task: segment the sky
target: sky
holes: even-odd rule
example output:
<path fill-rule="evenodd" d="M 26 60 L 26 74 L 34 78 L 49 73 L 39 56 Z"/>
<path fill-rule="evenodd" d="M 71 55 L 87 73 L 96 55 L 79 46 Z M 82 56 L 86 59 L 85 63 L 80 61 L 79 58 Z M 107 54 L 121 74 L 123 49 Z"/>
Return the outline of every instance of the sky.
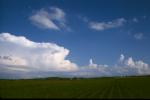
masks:
<path fill-rule="evenodd" d="M 87 77 L 122 75 L 133 75 L 150 74 L 150 53 L 149 55 L 150 47 L 150 1 L 148 0 L 1 0 L 0 3 L 0 62 L 0 78 L 27 78 L 40 77 L 63 76 L 68 76 L 66 77 L 75 76 Z"/>

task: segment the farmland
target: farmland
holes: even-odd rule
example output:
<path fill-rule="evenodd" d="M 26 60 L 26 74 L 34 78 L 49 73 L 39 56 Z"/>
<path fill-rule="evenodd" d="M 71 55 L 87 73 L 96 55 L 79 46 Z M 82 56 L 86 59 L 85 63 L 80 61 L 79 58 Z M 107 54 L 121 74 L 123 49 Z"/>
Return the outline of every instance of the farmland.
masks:
<path fill-rule="evenodd" d="M 50 79 L 38 79 L 18 80 L 0 80 L 0 98 L 150 98 L 150 76 L 145 76 L 140 77 L 111 77 L 101 78 L 81 79 L 71 79 L 73 80 L 67 79 L 54 79 L 56 78 Z"/>

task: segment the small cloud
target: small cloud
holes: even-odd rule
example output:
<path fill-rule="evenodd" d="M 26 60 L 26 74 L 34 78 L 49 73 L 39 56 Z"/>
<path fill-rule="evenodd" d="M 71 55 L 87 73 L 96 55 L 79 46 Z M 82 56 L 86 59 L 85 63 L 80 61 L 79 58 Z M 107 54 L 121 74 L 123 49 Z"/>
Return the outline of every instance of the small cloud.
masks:
<path fill-rule="evenodd" d="M 87 17 L 83 16 L 78 16 L 78 18 L 85 22 L 89 22 L 89 19 Z"/>
<path fill-rule="evenodd" d="M 29 18 L 31 20 L 33 24 L 40 28 L 47 29 L 57 30 L 64 29 L 68 29 L 66 30 L 70 29 L 66 24 L 66 13 L 61 9 L 57 7 L 49 7 L 51 8 L 47 10 L 43 9 L 42 9 L 38 11 Z"/>
<path fill-rule="evenodd" d="M 133 22 L 137 23 L 139 20 L 137 18 L 133 18 Z"/>
<path fill-rule="evenodd" d="M 134 33 L 134 38 L 138 40 L 142 40 L 144 37 L 143 33 L 136 33 L 135 35 Z"/>
<path fill-rule="evenodd" d="M 123 62 L 125 58 L 123 54 L 121 54 L 119 60 L 119 62 Z"/>
<path fill-rule="evenodd" d="M 146 19 L 148 17 L 144 15 L 144 16 L 141 17 L 144 19 Z"/>
<path fill-rule="evenodd" d="M 93 63 L 93 60 L 91 58 L 89 61 L 89 67 L 93 68 L 97 68 L 98 65 Z"/>
<path fill-rule="evenodd" d="M 117 19 L 112 21 L 106 22 L 89 22 L 89 27 L 92 29 L 99 31 L 105 30 L 113 28 L 117 28 L 118 27 L 123 26 L 126 21 L 124 18 L 119 18 Z"/>

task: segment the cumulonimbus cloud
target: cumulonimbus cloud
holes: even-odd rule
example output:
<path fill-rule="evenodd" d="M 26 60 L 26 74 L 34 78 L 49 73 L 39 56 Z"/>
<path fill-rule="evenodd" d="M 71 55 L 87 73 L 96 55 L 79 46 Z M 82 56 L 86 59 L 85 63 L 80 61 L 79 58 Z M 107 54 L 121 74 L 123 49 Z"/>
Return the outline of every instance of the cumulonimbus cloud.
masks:
<path fill-rule="evenodd" d="M 54 76 L 63 77 L 92 77 L 107 76 L 134 75 L 145 75 L 150 74 L 150 68 L 148 64 L 141 60 L 135 61 L 132 57 L 126 58 L 122 53 L 120 56 L 119 60 L 115 65 L 99 64 L 94 63 L 92 59 L 90 59 L 89 64 L 90 65 L 84 66 L 77 66 L 77 64 L 73 63 L 65 58 L 69 55 L 69 50 L 63 47 L 53 43 L 42 43 L 34 42 L 30 40 L 23 36 L 16 36 L 9 33 L 1 33 L 0 36 L 0 78 L 25 78 L 50 77 Z"/>
<path fill-rule="evenodd" d="M 69 71 L 73 71 L 78 69 L 77 65 L 66 59 L 67 55 L 69 54 L 69 50 L 56 44 L 52 43 L 39 43 L 29 40 L 23 36 L 16 36 L 9 33 L 1 33 L 0 36 L 0 67 L 4 67 L 10 69 L 14 69 L 23 71 L 22 69 L 30 71 Z"/>

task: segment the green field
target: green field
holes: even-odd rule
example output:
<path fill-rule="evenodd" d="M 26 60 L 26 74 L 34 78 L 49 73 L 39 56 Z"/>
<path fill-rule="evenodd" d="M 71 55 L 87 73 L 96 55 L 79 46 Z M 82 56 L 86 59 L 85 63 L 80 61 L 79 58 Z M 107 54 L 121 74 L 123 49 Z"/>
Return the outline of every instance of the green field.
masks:
<path fill-rule="evenodd" d="M 111 78 L 105 78 L 85 79 L 75 79 L 71 80 L 67 79 L 46 79 L 18 80 L 0 80 L 0 98 L 149 98 L 150 100 L 150 77 L 148 76 L 146 77 L 131 77 L 121 78 L 117 77 Z"/>

